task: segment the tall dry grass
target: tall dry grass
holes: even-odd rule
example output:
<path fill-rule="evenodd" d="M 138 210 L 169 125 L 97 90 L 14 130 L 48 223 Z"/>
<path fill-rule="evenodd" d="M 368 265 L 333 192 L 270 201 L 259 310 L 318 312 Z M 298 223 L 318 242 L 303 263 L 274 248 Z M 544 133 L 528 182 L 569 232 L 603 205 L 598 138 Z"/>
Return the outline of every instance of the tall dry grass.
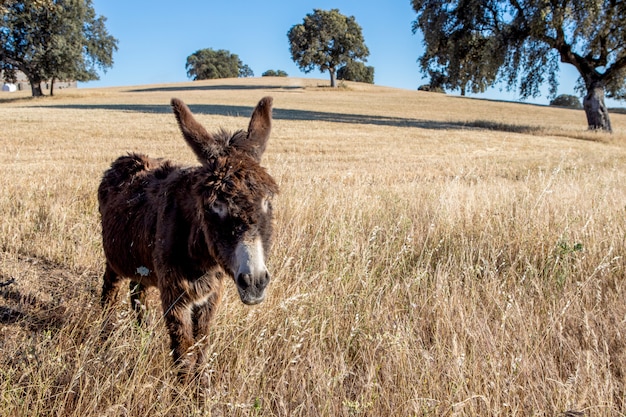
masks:
<path fill-rule="evenodd" d="M 626 414 L 626 315 L 625 286 L 626 115 L 612 115 L 615 135 L 586 132 L 583 112 L 534 106 L 476 100 L 354 84 L 333 92 L 307 80 L 266 78 L 131 88 L 60 91 L 58 98 L 4 100 L 1 105 L 0 281 L 16 280 L 0 290 L 0 416 L 113 416 L 183 415 L 348 416 L 564 415 L 613 416 Z M 194 164 L 192 153 L 186 149 L 167 106 L 171 95 L 185 99 L 207 127 L 245 128 L 250 111 L 261 95 L 274 95 L 275 124 L 264 162 L 282 188 L 276 203 L 276 240 L 268 264 L 274 276 L 267 301 L 255 308 L 242 306 L 230 285 L 212 331 L 207 369 L 211 386 L 180 385 L 171 371 L 167 337 L 155 293 L 151 294 L 150 323 L 138 328 L 125 305 L 121 307 L 110 339 L 101 338 L 102 318 L 98 300 L 103 261 L 95 191 L 102 172 L 118 154 L 136 150 Z"/>

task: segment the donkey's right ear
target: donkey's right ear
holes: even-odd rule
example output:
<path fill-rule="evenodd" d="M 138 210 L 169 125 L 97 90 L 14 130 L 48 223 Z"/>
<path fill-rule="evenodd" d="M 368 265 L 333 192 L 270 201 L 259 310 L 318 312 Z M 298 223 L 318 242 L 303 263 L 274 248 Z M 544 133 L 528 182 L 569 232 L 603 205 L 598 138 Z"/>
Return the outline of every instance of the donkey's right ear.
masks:
<path fill-rule="evenodd" d="M 196 121 L 187 105 L 182 101 L 176 98 L 172 98 L 171 105 L 184 138 L 189 146 L 191 147 L 200 162 L 203 163 L 210 157 L 216 153 L 216 142 L 201 124 Z"/>

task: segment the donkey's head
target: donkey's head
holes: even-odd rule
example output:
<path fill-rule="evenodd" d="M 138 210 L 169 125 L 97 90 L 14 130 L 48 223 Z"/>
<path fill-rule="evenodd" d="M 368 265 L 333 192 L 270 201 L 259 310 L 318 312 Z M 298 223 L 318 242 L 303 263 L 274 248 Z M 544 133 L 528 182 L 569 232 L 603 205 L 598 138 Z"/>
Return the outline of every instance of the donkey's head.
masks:
<path fill-rule="evenodd" d="M 193 192 L 198 216 L 210 254 L 215 258 L 222 268 L 234 278 L 241 300 L 246 304 L 256 304 L 262 302 L 265 296 L 265 289 L 271 278 L 265 264 L 266 256 L 270 249 L 272 230 L 272 198 L 279 190 L 273 178 L 259 164 L 271 131 L 272 97 L 264 97 L 254 109 L 247 131 L 238 131 L 233 134 L 223 131 L 213 134 L 208 133 L 194 118 L 188 107 L 179 99 L 172 99 L 172 107 L 185 139 L 203 166 L 194 177 Z"/>

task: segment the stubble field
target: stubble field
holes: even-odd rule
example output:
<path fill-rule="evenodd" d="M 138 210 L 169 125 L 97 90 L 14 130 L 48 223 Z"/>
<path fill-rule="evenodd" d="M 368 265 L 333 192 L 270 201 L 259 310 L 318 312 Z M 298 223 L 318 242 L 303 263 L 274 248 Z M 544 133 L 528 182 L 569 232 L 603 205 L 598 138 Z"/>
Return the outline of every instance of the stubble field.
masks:
<path fill-rule="evenodd" d="M 588 132 L 583 111 L 479 100 L 349 83 L 336 91 L 321 86 L 325 81 L 284 78 L 257 78 L 121 88 L 65 90 L 40 100 L 5 94 L 0 99 L 0 284 L 0 342 L 0 416 L 560 416 L 618 416 L 626 414 L 626 115 L 612 114 L 613 135 Z M 169 106 L 170 97 L 183 98 L 208 130 L 246 128 L 253 106 L 264 95 L 274 96 L 274 127 L 263 162 L 282 189 L 274 203 L 276 218 L 274 245 L 267 264 L 272 274 L 267 300 L 255 308 L 242 305 L 229 282 L 209 340 L 208 388 L 195 382 L 181 386 L 172 370 L 168 339 L 156 293 L 151 293 L 148 325 L 137 327 L 126 300 L 118 306 L 115 327 L 108 340 L 101 337 L 103 318 L 98 299 L 104 265 L 96 192 L 102 173 L 115 157 L 133 150 L 191 165 L 197 162 L 182 140 Z"/>

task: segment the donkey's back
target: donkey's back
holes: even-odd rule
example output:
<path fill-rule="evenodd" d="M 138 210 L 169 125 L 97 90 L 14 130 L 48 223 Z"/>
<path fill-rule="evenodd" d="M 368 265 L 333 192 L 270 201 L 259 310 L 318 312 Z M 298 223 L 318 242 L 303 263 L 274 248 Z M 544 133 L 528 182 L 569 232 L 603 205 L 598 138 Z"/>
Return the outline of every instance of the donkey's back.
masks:
<path fill-rule="evenodd" d="M 117 274 L 131 278 L 135 276 L 140 277 L 145 285 L 155 285 L 150 278 L 154 278 L 153 253 L 159 201 L 159 195 L 164 184 L 178 169 L 169 162 L 135 153 L 119 157 L 104 174 L 98 190 L 99 209 L 102 221 L 103 245 L 108 262 Z"/>

